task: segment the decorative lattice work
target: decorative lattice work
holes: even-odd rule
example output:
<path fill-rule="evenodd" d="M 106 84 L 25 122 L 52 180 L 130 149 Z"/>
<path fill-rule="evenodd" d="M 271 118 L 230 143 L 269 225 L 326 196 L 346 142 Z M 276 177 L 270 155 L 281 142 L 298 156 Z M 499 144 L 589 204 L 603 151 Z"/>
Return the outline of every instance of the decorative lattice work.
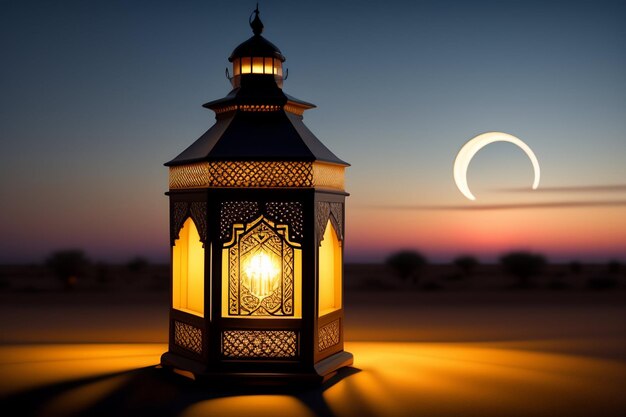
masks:
<path fill-rule="evenodd" d="M 213 162 L 201 162 L 169 167 L 169 189 L 223 187 L 236 187 L 259 188 L 284 187 L 297 188 L 317 187 L 338 190 L 344 190 L 344 176 L 345 166 L 315 162 L 291 161 L 217 161 Z"/>
<path fill-rule="evenodd" d="M 169 168 L 169 188 L 172 189 L 189 188 L 208 187 L 209 168 L 208 170 L 209 164 L 205 162 L 201 162 L 178 166 L 173 166 Z"/>
<path fill-rule="evenodd" d="M 329 220 L 334 228 L 339 240 L 343 240 L 343 203 L 333 202 L 318 202 L 316 208 L 316 231 L 318 243 L 319 245 L 321 243 L 327 223 Z"/>
<path fill-rule="evenodd" d="M 303 239 L 303 216 L 302 203 L 298 202 L 267 202 L 265 205 L 265 213 L 277 223 L 286 224 L 290 226 L 290 238 L 295 239 Z"/>
<path fill-rule="evenodd" d="M 306 109 L 306 108 L 290 104 L 286 104 L 284 107 L 284 110 L 295 114 L 300 116 L 303 115 L 303 114 Z"/>
<path fill-rule="evenodd" d="M 178 321 L 174 321 L 174 344 L 197 354 L 202 354 L 202 329 Z"/>
<path fill-rule="evenodd" d="M 262 112 L 279 111 L 282 107 L 278 105 L 231 105 L 229 106 L 220 107 L 214 109 L 215 113 L 218 114 L 224 113 L 229 111 L 240 110 L 246 112 Z"/>
<path fill-rule="evenodd" d="M 207 211 L 207 202 L 192 202 L 190 206 L 190 214 L 198 230 L 201 242 L 204 244 L 207 240 L 207 222 L 208 218 Z"/>
<path fill-rule="evenodd" d="M 277 105 L 239 105 L 239 109 L 242 111 L 249 112 L 264 112 L 277 111 L 281 109 L 281 106 Z"/>
<path fill-rule="evenodd" d="M 345 190 L 345 166 L 321 163 L 313 163 L 313 170 L 314 186 L 318 188 L 324 188 L 336 190 Z"/>
<path fill-rule="evenodd" d="M 236 223 L 244 223 L 249 221 L 258 216 L 259 212 L 259 202 L 239 201 L 228 201 L 221 203 L 220 218 L 220 239 L 223 241 L 229 241 L 232 237 L 232 226 Z"/>
<path fill-rule="evenodd" d="M 233 246 L 228 249 L 229 278 L 228 282 L 229 308 L 229 314 L 239 316 L 294 316 L 294 248 L 289 245 L 279 233 L 279 231 L 262 218 L 249 226 L 234 226 L 234 232 L 236 236 L 233 242 Z M 278 274 L 265 294 L 261 295 L 254 290 L 254 282 L 246 275 L 244 266 L 246 261 L 260 253 L 263 253 L 275 258 L 281 270 Z"/>
<path fill-rule="evenodd" d="M 339 239 L 339 240 L 343 240 L 343 233 L 344 229 L 343 222 L 344 217 L 343 208 L 343 203 L 334 202 L 330 204 L 330 218 L 334 226 Z"/>
<path fill-rule="evenodd" d="M 187 216 L 188 211 L 189 207 L 189 203 L 185 202 L 174 202 L 171 206 L 171 224 L 170 237 L 172 244 L 175 240 L 179 238 L 179 232 Z"/>
<path fill-rule="evenodd" d="M 209 163 L 209 170 L 208 187 L 256 187 L 260 188 L 271 187 L 311 187 L 313 183 L 313 175 L 312 164 L 308 162 L 286 161 L 287 162 L 261 161 L 248 161 L 240 162 L 221 161 Z"/>
<path fill-rule="evenodd" d="M 318 350 L 322 351 L 336 345 L 340 342 L 340 323 L 339 319 L 324 326 L 319 329 L 318 340 Z"/>
<path fill-rule="evenodd" d="M 226 106 L 213 109 L 216 114 L 219 114 L 231 111 L 237 110 L 237 105 L 229 105 L 231 106 Z"/>
<path fill-rule="evenodd" d="M 282 330 L 229 330 L 222 333 L 222 355 L 228 358 L 293 358 L 297 357 L 298 351 L 298 346 L 297 333 L 294 331 Z"/>

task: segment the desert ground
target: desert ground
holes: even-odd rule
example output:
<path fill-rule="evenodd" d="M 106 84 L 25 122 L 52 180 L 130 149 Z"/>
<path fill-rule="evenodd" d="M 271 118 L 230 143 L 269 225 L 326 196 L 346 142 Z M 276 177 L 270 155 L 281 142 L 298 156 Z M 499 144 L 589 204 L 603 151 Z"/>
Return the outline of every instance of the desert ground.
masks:
<path fill-rule="evenodd" d="M 168 296 L 161 282 L 168 269 L 148 267 L 145 271 L 124 272 L 122 267 L 109 269 L 110 277 L 94 276 L 68 291 L 35 266 L 17 276 L 2 268 L 3 289 L 0 295 L 0 396 L 3 408 L 11 406 L 21 416 L 158 416 L 236 415 L 283 416 L 626 416 L 626 291 L 623 275 L 614 276 L 615 285 L 596 285 L 593 280 L 608 278 L 602 266 L 590 266 L 574 274 L 565 266 L 550 268 L 528 288 L 518 289 L 513 278 L 502 275 L 495 266 L 487 266 L 464 278 L 451 266 L 430 267 L 416 283 L 401 281 L 380 265 L 350 265 L 346 267 L 345 315 L 345 348 L 355 355 L 355 363 L 319 388 L 223 388 L 206 386 L 159 368 L 159 357 L 167 348 Z"/>

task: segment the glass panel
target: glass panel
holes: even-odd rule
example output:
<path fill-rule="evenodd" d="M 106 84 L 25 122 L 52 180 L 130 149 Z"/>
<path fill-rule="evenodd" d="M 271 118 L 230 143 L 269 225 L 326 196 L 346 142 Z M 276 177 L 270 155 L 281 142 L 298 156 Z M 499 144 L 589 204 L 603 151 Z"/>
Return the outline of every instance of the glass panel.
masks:
<path fill-rule="evenodd" d="M 267 74 L 272 74 L 273 72 L 273 67 L 272 58 L 264 58 L 264 73 Z"/>
<path fill-rule="evenodd" d="M 242 74 L 246 74 L 251 72 L 251 58 L 247 58 L 245 57 L 240 60 L 242 60 L 241 71 Z"/>
<path fill-rule="evenodd" d="M 341 308 L 342 260 L 342 250 L 341 245 L 333 226 L 328 220 L 323 239 L 319 248 L 319 304 L 318 302 L 319 317 Z"/>
<path fill-rule="evenodd" d="M 222 317 L 283 318 L 301 318 L 301 275 L 302 265 L 300 244 L 288 240 L 288 226 L 275 224 L 262 216 L 250 223 L 233 225 L 232 240 L 224 245 L 222 252 Z"/>
<path fill-rule="evenodd" d="M 240 75 L 240 68 L 241 60 L 238 58 L 233 61 L 233 75 L 235 76 Z"/>
<path fill-rule="evenodd" d="M 263 58 L 261 57 L 256 57 L 254 58 L 253 59 L 253 64 L 252 73 L 258 74 L 262 74 L 263 72 Z"/>
<path fill-rule="evenodd" d="M 173 249 L 173 257 L 172 261 L 173 269 L 173 284 L 172 296 L 173 308 L 203 317 L 204 311 L 204 250 L 196 227 L 191 218 L 188 218 L 179 233 L 179 239 L 176 240 Z"/>
<path fill-rule="evenodd" d="M 280 60 L 277 59 L 275 60 L 274 61 L 274 74 L 282 77 L 282 62 L 281 64 Z"/>

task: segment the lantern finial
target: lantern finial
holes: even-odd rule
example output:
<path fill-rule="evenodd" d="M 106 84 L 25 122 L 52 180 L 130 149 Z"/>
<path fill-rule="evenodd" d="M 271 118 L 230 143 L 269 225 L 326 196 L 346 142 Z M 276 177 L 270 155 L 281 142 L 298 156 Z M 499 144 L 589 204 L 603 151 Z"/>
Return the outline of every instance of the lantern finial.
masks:
<path fill-rule="evenodd" d="M 264 28 L 264 26 L 262 22 L 259 17 L 259 14 L 258 3 L 257 1 L 256 8 L 252 13 L 255 14 L 255 17 L 253 21 L 252 19 L 252 14 L 250 16 L 249 23 L 253 31 L 254 35 L 258 35 L 257 36 L 261 34 Z"/>

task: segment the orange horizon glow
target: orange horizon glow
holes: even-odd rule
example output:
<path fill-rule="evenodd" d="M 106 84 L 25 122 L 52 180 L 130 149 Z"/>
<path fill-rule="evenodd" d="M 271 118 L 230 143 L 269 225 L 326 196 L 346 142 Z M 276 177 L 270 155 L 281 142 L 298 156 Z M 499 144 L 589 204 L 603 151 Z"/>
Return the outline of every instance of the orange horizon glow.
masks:
<path fill-rule="evenodd" d="M 389 252 L 403 248 L 413 248 L 427 253 L 471 253 L 475 255 L 501 253 L 516 249 L 530 250 L 545 253 L 548 258 L 565 254 L 589 255 L 626 253 L 626 219 L 621 207 L 600 207 L 594 208 L 559 210 L 548 209 L 485 211 L 448 211 L 443 216 L 441 211 L 423 211 L 355 208 L 349 211 L 349 221 L 347 225 L 347 246 L 352 253 L 378 251 Z"/>

